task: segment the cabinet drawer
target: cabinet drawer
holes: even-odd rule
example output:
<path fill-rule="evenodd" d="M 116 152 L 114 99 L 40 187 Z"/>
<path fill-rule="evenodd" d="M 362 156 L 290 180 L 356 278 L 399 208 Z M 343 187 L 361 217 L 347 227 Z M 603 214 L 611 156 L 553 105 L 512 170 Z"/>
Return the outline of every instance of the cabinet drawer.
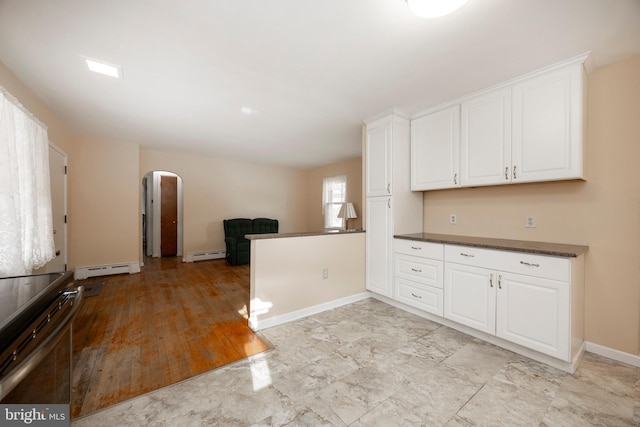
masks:
<path fill-rule="evenodd" d="M 401 239 L 394 239 L 394 251 L 398 253 L 439 260 L 443 260 L 444 252 L 444 245 L 440 243 L 435 243 Z"/>
<path fill-rule="evenodd" d="M 395 277 L 402 278 L 418 282 L 439 288 L 443 288 L 443 261 L 434 260 L 401 254 L 395 254 Z"/>
<path fill-rule="evenodd" d="M 439 316 L 443 316 L 443 289 L 424 285 L 399 278 L 395 278 L 395 296 L 396 300 L 425 311 Z"/>
<path fill-rule="evenodd" d="M 538 277 L 566 282 L 570 282 L 570 260 L 567 258 L 546 256 L 521 252 L 516 252 L 469 247 L 452 245 L 445 245 L 445 261 L 450 262 L 507 272 Z"/>
<path fill-rule="evenodd" d="M 571 268 L 571 263 L 569 258 L 555 257 L 533 254 L 517 252 L 495 251 L 500 253 L 500 263 L 498 269 L 502 271 L 560 281 L 566 282 L 570 282 Z"/>
<path fill-rule="evenodd" d="M 444 251 L 445 261 L 490 269 L 497 269 L 496 263 L 500 258 L 496 255 L 498 251 L 466 246 L 449 245 L 445 245 Z"/>

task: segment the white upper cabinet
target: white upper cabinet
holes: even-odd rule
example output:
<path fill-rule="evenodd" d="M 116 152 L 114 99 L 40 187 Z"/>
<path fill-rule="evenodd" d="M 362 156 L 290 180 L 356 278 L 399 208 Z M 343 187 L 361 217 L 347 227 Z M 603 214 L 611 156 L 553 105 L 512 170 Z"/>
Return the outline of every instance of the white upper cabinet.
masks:
<path fill-rule="evenodd" d="M 411 123 L 411 190 L 418 191 L 448 188 L 578 179 L 583 179 L 583 112 L 584 62 L 587 56 L 581 56 L 494 87 L 477 94 L 461 98 L 415 116 Z"/>
<path fill-rule="evenodd" d="M 511 88 L 505 88 L 474 97 L 461 103 L 460 181 L 462 186 L 477 186 L 509 183 L 511 179 Z"/>
<path fill-rule="evenodd" d="M 582 178 L 583 174 L 582 162 L 583 98 L 583 71 L 581 63 L 545 73 L 513 85 L 513 150 L 512 154 L 513 172 L 513 182 L 525 182 Z"/>
<path fill-rule="evenodd" d="M 429 190 L 455 187 L 460 185 L 459 170 L 460 106 L 457 105 L 429 114 L 411 121 L 411 191 Z"/>
<path fill-rule="evenodd" d="M 367 126 L 365 143 L 366 179 L 366 197 L 385 196 L 389 196 L 392 192 L 392 125 L 391 117 L 377 122 Z"/>

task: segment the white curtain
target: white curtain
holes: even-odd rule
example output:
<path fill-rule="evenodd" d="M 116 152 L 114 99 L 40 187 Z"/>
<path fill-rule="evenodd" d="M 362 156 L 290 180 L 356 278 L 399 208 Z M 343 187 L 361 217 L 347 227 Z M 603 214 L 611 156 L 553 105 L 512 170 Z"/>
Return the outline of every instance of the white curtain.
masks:
<path fill-rule="evenodd" d="M 18 101 L 0 87 L 0 277 L 30 274 L 32 270 L 43 266 L 55 257 L 55 248 L 53 238 L 52 211 L 49 168 L 47 128 L 20 105 Z"/>

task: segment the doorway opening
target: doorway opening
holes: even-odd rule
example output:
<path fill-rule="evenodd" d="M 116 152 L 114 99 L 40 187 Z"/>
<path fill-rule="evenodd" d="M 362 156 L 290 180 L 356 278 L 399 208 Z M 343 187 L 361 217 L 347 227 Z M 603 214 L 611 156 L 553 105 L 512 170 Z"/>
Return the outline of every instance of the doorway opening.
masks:
<path fill-rule="evenodd" d="M 174 173 L 167 171 L 151 171 L 142 178 L 142 237 L 143 255 L 150 257 L 160 257 L 183 256 L 183 212 L 182 181 L 181 177 Z"/>

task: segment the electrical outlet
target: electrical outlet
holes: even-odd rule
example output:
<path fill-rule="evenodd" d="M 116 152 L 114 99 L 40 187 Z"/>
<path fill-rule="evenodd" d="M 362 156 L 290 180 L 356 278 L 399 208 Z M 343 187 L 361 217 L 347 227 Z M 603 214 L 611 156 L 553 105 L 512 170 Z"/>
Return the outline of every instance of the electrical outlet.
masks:
<path fill-rule="evenodd" d="M 529 215 L 528 214 L 525 218 L 525 228 L 536 228 L 536 220 L 535 216 Z"/>
<path fill-rule="evenodd" d="M 450 214 L 449 220 L 450 224 L 456 224 L 457 222 L 457 218 L 456 214 Z"/>
<path fill-rule="evenodd" d="M 328 268 L 324 268 L 322 273 L 323 277 L 324 280 L 328 279 Z"/>

